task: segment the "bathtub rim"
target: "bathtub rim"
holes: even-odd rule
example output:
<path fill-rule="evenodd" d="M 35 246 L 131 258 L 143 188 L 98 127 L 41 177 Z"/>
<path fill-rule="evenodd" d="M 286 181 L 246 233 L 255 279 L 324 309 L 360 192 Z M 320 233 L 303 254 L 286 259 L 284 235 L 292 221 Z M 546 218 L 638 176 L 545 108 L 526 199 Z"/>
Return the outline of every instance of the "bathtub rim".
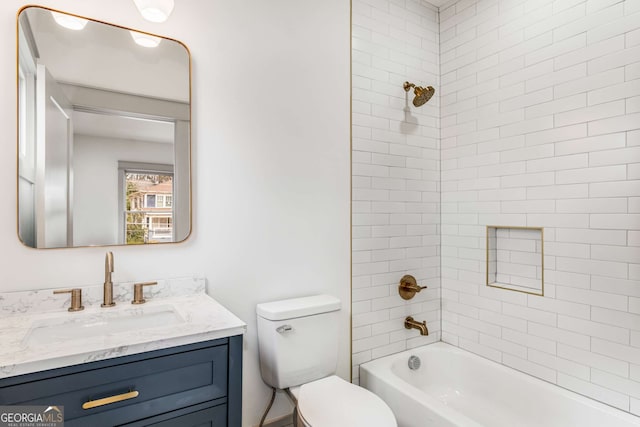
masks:
<path fill-rule="evenodd" d="M 415 396 L 427 397 L 429 403 L 436 403 L 429 408 L 436 414 L 452 420 L 460 425 L 479 426 L 482 425 L 453 409 L 411 384 L 405 382 L 391 371 L 393 363 L 399 360 L 407 361 L 410 355 L 420 356 L 419 352 L 427 351 L 431 348 L 459 354 L 465 357 L 477 358 L 478 362 L 486 366 L 491 366 L 515 376 L 527 383 L 541 383 L 546 387 L 553 387 L 553 392 L 570 399 L 599 410 L 615 418 L 625 421 L 634 426 L 640 426 L 640 416 L 631 413 L 586 396 L 574 391 L 497 362 L 472 352 L 442 341 L 438 341 L 379 358 L 360 364 L 360 378 L 365 378 L 369 375 L 395 388 L 398 392 L 412 401 L 416 401 Z"/>

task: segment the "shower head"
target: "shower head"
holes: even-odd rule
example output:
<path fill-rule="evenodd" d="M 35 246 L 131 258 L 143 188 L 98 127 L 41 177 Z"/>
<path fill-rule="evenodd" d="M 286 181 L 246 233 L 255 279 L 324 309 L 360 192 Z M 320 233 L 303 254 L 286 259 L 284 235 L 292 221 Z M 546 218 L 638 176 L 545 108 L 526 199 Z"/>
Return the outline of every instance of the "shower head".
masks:
<path fill-rule="evenodd" d="M 429 101 L 434 94 L 436 90 L 431 86 L 426 87 L 428 88 L 421 87 L 409 82 L 405 82 L 403 86 L 404 89 L 407 93 L 413 86 L 415 96 L 413 100 L 413 104 L 415 107 L 419 107 L 423 105 Z"/>

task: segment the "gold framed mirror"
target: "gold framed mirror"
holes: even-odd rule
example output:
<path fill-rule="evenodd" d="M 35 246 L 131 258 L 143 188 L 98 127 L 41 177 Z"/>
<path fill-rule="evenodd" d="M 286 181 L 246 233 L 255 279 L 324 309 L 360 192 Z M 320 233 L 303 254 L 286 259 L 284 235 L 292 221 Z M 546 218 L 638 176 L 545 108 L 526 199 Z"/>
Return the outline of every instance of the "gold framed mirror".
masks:
<path fill-rule="evenodd" d="M 26 6 L 19 11 L 17 17 L 18 173 L 18 236 L 25 245 L 34 248 L 51 248 L 183 242 L 191 232 L 191 77 L 190 54 L 186 46 L 179 41 L 38 6 Z"/>

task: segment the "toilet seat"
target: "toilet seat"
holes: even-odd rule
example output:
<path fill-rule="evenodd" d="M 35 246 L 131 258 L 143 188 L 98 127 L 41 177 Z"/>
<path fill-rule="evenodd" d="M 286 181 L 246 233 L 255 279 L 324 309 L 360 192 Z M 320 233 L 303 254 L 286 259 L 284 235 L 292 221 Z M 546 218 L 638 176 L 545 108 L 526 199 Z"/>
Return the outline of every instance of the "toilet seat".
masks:
<path fill-rule="evenodd" d="M 382 399 L 373 393 L 361 387 L 352 384 L 334 375 L 304 384 L 297 390 L 293 391 L 298 400 L 298 411 L 300 416 L 308 426 L 317 427 L 398 427 L 395 418 L 391 410 Z"/>

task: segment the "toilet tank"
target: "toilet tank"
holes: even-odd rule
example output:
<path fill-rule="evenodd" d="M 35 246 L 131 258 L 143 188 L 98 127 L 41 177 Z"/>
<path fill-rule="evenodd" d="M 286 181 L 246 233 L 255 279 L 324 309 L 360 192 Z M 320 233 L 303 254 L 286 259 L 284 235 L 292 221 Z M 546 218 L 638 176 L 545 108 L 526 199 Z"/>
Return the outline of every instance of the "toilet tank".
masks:
<path fill-rule="evenodd" d="M 309 297 L 290 299 L 260 304 L 256 307 L 257 317 L 260 366 L 263 380 L 272 387 L 283 389 L 302 384 L 334 374 L 336 370 L 338 353 L 339 312 L 341 304 L 339 299 L 328 295 L 318 295 Z"/>

